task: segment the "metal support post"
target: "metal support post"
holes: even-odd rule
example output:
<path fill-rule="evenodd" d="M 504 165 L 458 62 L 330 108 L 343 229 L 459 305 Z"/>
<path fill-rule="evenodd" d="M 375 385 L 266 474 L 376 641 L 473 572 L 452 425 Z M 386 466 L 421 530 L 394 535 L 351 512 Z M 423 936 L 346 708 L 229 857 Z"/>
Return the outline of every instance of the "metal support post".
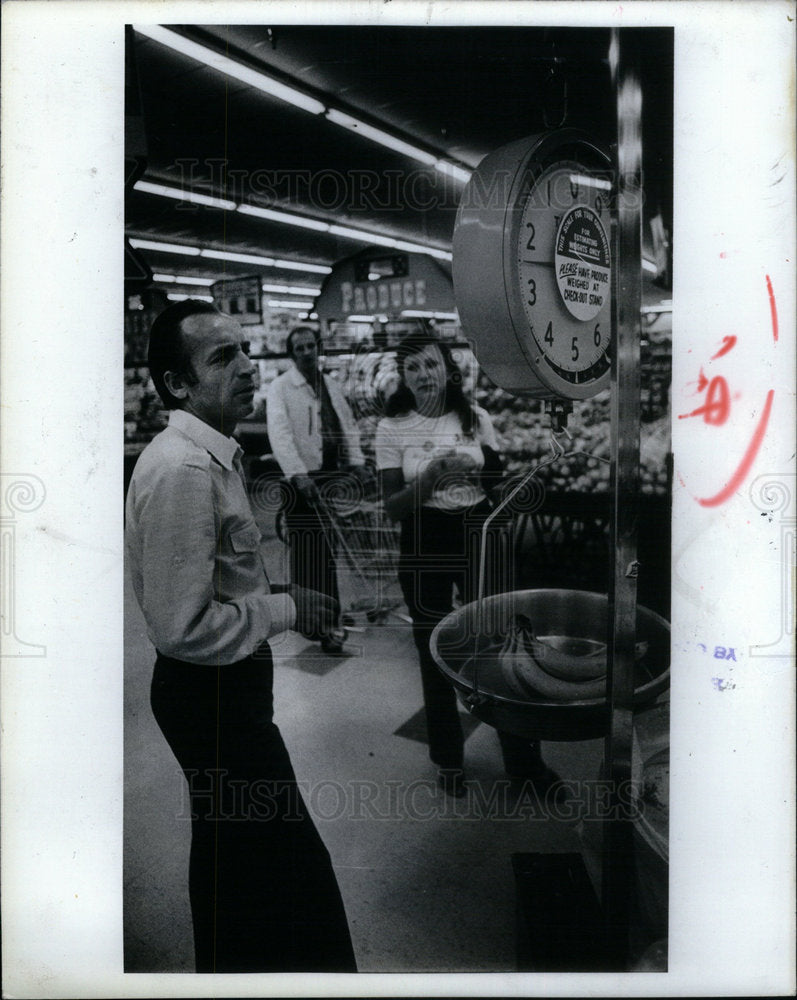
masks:
<path fill-rule="evenodd" d="M 611 550 L 613 566 L 609 592 L 608 693 L 609 728 L 605 746 L 605 764 L 611 792 L 611 810 L 603 828 L 602 904 L 604 915 L 609 967 L 621 971 L 627 966 L 631 903 L 634 883 L 633 826 L 622 792 L 631 780 L 631 766 L 637 593 L 637 529 L 639 497 L 641 286 L 642 139 L 641 134 L 641 87 L 623 51 L 621 31 L 612 31 L 610 60 L 617 105 L 617 208 L 614 238 L 613 313 L 615 336 L 612 366 L 611 425 Z"/>

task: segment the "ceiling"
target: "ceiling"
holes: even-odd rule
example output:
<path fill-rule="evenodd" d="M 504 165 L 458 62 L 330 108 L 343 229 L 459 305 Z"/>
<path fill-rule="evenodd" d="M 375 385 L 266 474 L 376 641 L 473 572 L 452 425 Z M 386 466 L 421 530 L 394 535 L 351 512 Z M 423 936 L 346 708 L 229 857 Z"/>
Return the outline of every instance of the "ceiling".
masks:
<path fill-rule="evenodd" d="M 600 143 L 612 144 L 615 134 L 615 107 L 608 63 L 609 29 L 497 27 L 418 27 L 247 25 L 170 25 L 169 30 L 296 87 L 324 104 L 382 129 L 436 156 L 472 170 L 486 154 L 511 140 L 558 125 L 587 128 Z M 127 156 L 138 157 L 142 180 L 268 209 L 274 209 L 423 245 L 433 251 L 449 251 L 462 181 L 230 77 L 131 28 L 128 34 Z M 197 205 L 127 187 L 126 225 L 127 237 L 293 261 L 293 269 L 149 250 L 138 251 L 153 272 L 208 278 L 260 273 L 264 281 L 317 289 L 324 275 L 299 269 L 303 265 L 328 266 L 364 248 L 369 242 L 221 209 Z M 672 32 L 668 29 L 638 29 L 620 34 L 624 55 L 637 61 L 642 84 L 645 218 L 660 213 L 670 232 L 672 215 Z"/>

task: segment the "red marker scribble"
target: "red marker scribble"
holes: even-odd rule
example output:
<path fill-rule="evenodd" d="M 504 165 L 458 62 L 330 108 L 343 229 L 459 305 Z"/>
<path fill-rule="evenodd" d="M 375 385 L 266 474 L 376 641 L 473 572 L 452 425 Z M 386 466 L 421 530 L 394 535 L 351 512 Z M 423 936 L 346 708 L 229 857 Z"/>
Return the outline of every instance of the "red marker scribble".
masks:
<path fill-rule="evenodd" d="M 774 395 L 774 390 L 770 389 L 767 395 L 766 403 L 757 427 L 742 459 L 734 474 L 720 492 L 709 498 L 698 498 L 698 502 L 705 507 L 712 507 L 720 505 L 729 499 L 736 491 L 748 474 L 757 454 L 765 434 L 772 406 Z"/>
<path fill-rule="evenodd" d="M 774 389 L 770 389 L 767 394 L 765 404 L 757 425 L 744 454 L 736 470 L 721 490 L 713 496 L 705 498 L 695 498 L 703 507 L 716 507 L 727 501 L 739 488 L 747 476 L 757 455 L 767 429 L 774 398 Z M 731 397 L 726 379 L 721 376 L 715 376 L 709 381 L 701 367 L 697 384 L 697 392 L 707 391 L 704 404 L 689 413 L 679 415 L 679 419 L 701 416 L 706 424 L 717 426 L 724 424 L 730 415 Z M 778 340 L 778 322 L 775 298 L 770 277 L 766 274 L 766 280 L 770 305 L 773 338 L 776 344 Z M 729 352 L 736 345 L 737 337 L 724 335 L 721 348 L 710 360 L 716 360 Z M 735 391 L 733 398 L 738 401 L 741 394 Z"/>
<path fill-rule="evenodd" d="M 774 341 L 778 342 L 778 323 L 776 303 L 770 278 L 767 274 L 766 281 L 768 290 L 771 314 L 773 333 Z"/>
<path fill-rule="evenodd" d="M 730 335 L 723 336 L 723 345 L 720 349 L 710 360 L 714 360 L 719 358 L 728 353 L 735 345 L 737 340 L 736 336 Z"/>
<path fill-rule="evenodd" d="M 726 379 L 721 376 L 715 376 L 709 383 L 701 371 L 701 378 L 697 386 L 700 392 L 708 384 L 708 391 L 705 404 L 688 413 L 679 415 L 679 419 L 703 415 L 704 422 L 716 426 L 720 426 L 726 422 L 730 414 L 730 395 Z"/>

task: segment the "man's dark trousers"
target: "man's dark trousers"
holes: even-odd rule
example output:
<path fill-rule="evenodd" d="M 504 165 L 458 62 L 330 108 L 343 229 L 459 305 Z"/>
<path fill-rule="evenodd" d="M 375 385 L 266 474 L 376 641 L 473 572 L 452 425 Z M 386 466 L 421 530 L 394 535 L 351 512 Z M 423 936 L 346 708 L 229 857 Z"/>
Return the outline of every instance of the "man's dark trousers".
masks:
<path fill-rule="evenodd" d="M 264 645 L 251 657 L 232 665 L 198 666 L 158 655 L 152 680 L 151 698 L 154 714 L 188 781 L 192 814 L 192 835 L 189 880 L 197 972 L 355 972 L 356 966 L 345 912 L 328 853 L 304 804 L 282 736 L 273 721 L 273 668 L 270 650 Z"/>

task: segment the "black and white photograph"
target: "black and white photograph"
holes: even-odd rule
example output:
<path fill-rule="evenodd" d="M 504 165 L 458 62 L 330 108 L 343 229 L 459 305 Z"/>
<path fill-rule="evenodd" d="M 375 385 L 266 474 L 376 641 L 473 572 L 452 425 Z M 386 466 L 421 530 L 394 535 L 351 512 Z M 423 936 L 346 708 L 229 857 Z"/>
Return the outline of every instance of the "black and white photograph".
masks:
<path fill-rule="evenodd" d="M 3 864 L 5 996 L 522 995 L 728 995 L 756 988 L 781 996 L 793 987 L 794 697 L 794 136 L 787 126 L 794 55 L 794 4 L 733 4 L 721 29 L 718 3 L 450 4 L 33 3 L 4 4 L 3 373 Z M 48 59 L 44 84 L 25 67 Z"/>
<path fill-rule="evenodd" d="M 666 971 L 668 927 L 669 673 L 673 31 L 554 28 L 133 24 L 127 35 L 125 353 L 126 592 L 125 597 L 125 966 L 128 971 L 271 972 Z"/>

